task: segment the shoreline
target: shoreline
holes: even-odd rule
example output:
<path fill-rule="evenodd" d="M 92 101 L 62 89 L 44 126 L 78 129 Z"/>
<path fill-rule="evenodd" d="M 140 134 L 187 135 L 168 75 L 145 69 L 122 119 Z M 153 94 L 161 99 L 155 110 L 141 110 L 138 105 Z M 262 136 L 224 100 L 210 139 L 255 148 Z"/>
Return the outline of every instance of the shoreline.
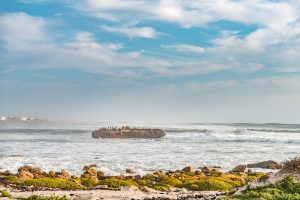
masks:
<path fill-rule="evenodd" d="M 8 171 L 0 172 L 0 199 L 8 199 L 37 200 L 75 200 L 104 199 L 113 200 L 142 199 L 147 200 L 154 199 L 163 200 L 174 199 L 187 200 L 200 199 L 207 200 L 220 199 L 225 200 L 230 195 L 241 194 L 250 188 L 262 187 L 271 184 L 276 184 L 281 181 L 288 181 L 292 184 L 296 184 L 300 192 L 300 157 L 281 164 L 273 161 L 266 161 L 245 165 L 239 165 L 227 172 L 222 172 L 218 167 L 210 168 L 208 167 L 196 168 L 189 166 L 179 170 L 160 170 L 147 174 L 143 176 L 136 174 L 134 169 L 126 169 L 126 175 L 110 176 L 98 171 L 96 164 L 86 166 L 82 169 L 83 173 L 79 176 L 72 175 L 65 170 L 56 172 L 52 171 L 46 172 L 41 168 L 29 166 L 23 166 L 18 169 L 18 173 L 14 174 Z M 251 171 L 248 167 L 255 167 L 264 168 L 268 167 L 273 169 L 277 168 L 277 172 L 264 173 Z M 293 179 L 289 179 L 290 175 Z"/>
<path fill-rule="evenodd" d="M 235 190 L 239 186 L 243 186 L 253 180 L 266 175 L 262 172 L 251 172 L 253 171 L 241 172 L 247 169 L 232 169 L 236 171 L 221 172 L 219 167 L 212 168 L 206 167 L 199 169 L 188 166 L 180 170 L 169 171 L 159 170 L 142 176 L 135 173 L 134 169 L 126 169 L 126 175 L 112 176 L 103 175 L 104 173 L 96 170 L 97 165 L 93 164 L 83 168 L 83 173 L 79 176 L 75 176 L 70 174 L 64 170 L 57 172 L 50 171 L 46 172 L 37 167 L 25 166 L 19 168 L 18 173 L 14 174 L 8 171 L 0 172 L 0 190 L 7 190 L 14 198 L 29 197 L 32 195 L 47 196 L 55 195 L 60 196 L 66 195 L 69 199 L 164 199 L 195 199 L 199 198 L 210 199 L 214 199 L 218 196 L 223 195 L 227 192 Z"/>

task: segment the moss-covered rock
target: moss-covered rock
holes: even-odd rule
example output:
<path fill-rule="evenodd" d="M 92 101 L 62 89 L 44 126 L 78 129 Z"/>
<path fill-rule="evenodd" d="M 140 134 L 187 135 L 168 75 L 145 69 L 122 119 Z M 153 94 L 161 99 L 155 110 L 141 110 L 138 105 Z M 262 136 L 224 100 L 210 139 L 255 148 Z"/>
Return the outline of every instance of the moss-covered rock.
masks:
<path fill-rule="evenodd" d="M 98 183 L 99 182 L 94 180 L 96 179 L 81 178 L 80 179 L 80 183 L 84 186 L 90 188 L 96 186 Z"/>
<path fill-rule="evenodd" d="M 23 182 L 22 185 L 28 186 L 41 187 L 55 188 L 62 189 L 80 189 L 80 188 L 76 183 L 66 179 L 56 178 L 42 178 L 40 179 L 29 179 Z"/>
<path fill-rule="evenodd" d="M 128 186 L 138 186 L 138 183 L 134 181 L 130 180 L 126 180 L 115 178 L 110 178 L 103 180 L 99 181 L 98 185 L 107 185 L 109 187 L 116 188 Z"/>

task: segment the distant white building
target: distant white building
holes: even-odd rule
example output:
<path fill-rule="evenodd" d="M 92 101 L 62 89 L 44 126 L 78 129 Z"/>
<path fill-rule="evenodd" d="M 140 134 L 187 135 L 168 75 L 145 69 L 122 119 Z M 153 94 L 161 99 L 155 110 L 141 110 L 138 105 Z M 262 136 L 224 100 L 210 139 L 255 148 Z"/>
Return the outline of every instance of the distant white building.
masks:
<path fill-rule="evenodd" d="M 3 121 L 7 120 L 7 117 L 5 116 L 1 116 L 0 120 Z"/>
<path fill-rule="evenodd" d="M 22 122 L 23 121 L 27 121 L 29 119 L 26 117 L 21 117 Z"/>

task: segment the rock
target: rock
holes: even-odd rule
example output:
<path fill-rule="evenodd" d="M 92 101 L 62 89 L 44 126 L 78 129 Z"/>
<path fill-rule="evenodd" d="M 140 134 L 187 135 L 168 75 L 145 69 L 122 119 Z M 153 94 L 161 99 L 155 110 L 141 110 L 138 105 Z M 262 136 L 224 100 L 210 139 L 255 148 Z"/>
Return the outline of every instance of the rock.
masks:
<path fill-rule="evenodd" d="M 244 172 L 247 167 L 246 165 L 239 165 L 237 166 L 230 171 L 231 172 L 237 173 L 238 172 Z"/>
<path fill-rule="evenodd" d="M 175 170 L 175 172 L 173 173 L 180 174 L 185 173 L 183 171 L 179 170 Z"/>
<path fill-rule="evenodd" d="M 195 170 L 192 166 L 188 166 L 182 169 L 182 171 L 186 173 L 194 173 L 195 171 Z"/>
<path fill-rule="evenodd" d="M 45 172 L 44 172 L 41 174 L 45 177 L 48 177 L 48 174 Z"/>
<path fill-rule="evenodd" d="M 90 164 L 92 165 L 85 166 L 83 167 L 83 171 L 85 171 L 91 168 L 97 168 L 97 165 L 95 164 Z"/>
<path fill-rule="evenodd" d="M 51 178 L 55 177 L 55 172 L 53 171 L 49 171 L 48 175 L 49 173 L 49 177 L 53 177 Z"/>
<path fill-rule="evenodd" d="M 212 168 L 205 166 L 201 168 L 201 171 L 206 174 L 210 173 L 212 170 Z"/>
<path fill-rule="evenodd" d="M 35 179 L 44 178 L 44 176 L 40 174 L 34 174 L 34 177 Z"/>
<path fill-rule="evenodd" d="M 19 168 L 18 171 L 19 173 L 23 171 L 26 171 L 32 173 L 33 171 L 33 167 L 29 166 L 23 166 Z"/>
<path fill-rule="evenodd" d="M 99 182 L 98 175 L 98 174 L 96 170 L 97 169 L 91 168 L 87 170 L 81 175 L 81 178 L 85 178 L 94 180 L 97 184 Z"/>
<path fill-rule="evenodd" d="M 25 180 L 29 178 L 44 178 L 45 173 L 41 168 L 37 167 L 25 166 L 23 166 L 18 169 L 18 175 L 20 178 L 21 179 Z"/>
<path fill-rule="evenodd" d="M 155 175 L 161 176 L 166 174 L 164 171 L 160 170 L 158 171 L 156 171 L 152 174 Z"/>
<path fill-rule="evenodd" d="M 92 188 L 94 189 L 108 189 L 108 186 L 106 185 L 98 185 L 94 187 Z"/>
<path fill-rule="evenodd" d="M 19 179 L 22 181 L 29 179 L 33 179 L 34 177 L 35 176 L 31 173 L 27 171 L 20 171 L 18 175 Z"/>
<path fill-rule="evenodd" d="M 157 191 L 153 189 L 146 186 L 142 186 L 140 187 L 141 191 L 149 193 L 157 193 Z"/>
<path fill-rule="evenodd" d="M 126 168 L 126 173 L 130 173 L 131 174 L 135 173 L 134 169 L 132 169 L 128 168 L 127 170 Z"/>
<path fill-rule="evenodd" d="M 257 163 L 247 164 L 247 167 L 250 168 L 258 168 L 271 169 L 275 170 L 276 169 L 282 169 L 283 167 L 283 165 L 279 163 L 275 162 L 277 161 L 268 160 L 268 161 L 259 162 Z"/>
<path fill-rule="evenodd" d="M 195 175 L 201 175 L 202 173 L 205 174 L 199 170 L 196 170 L 195 173 Z"/>
<path fill-rule="evenodd" d="M 0 175 L 6 176 L 10 176 L 13 175 L 9 170 L 5 170 L 7 171 L 0 172 Z"/>
<path fill-rule="evenodd" d="M 69 179 L 72 177 L 70 175 L 66 170 L 62 169 L 61 172 L 57 172 L 55 173 L 55 177 L 65 179 Z M 50 176 L 50 171 L 49 174 Z"/>
<path fill-rule="evenodd" d="M 32 169 L 32 173 L 36 174 L 41 175 L 43 174 L 43 170 L 41 168 L 35 167 Z"/>
<path fill-rule="evenodd" d="M 146 138 L 144 139 L 159 138 L 163 137 L 166 135 L 164 131 L 160 129 L 148 129 L 136 128 L 130 129 L 132 128 L 114 129 L 110 129 L 102 128 L 92 132 L 92 137 L 95 138 Z"/>
<path fill-rule="evenodd" d="M 97 171 L 97 177 L 99 180 L 103 178 L 105 176 L 104 172 L 100 171 Z"/>

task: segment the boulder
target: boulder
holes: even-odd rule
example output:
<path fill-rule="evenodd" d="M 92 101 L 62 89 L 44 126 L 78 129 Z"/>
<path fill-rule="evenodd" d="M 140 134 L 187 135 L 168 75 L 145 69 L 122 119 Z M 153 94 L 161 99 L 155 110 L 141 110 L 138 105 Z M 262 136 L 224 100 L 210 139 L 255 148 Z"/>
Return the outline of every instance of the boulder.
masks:
<path fill-rule="evenodd" d="M 43 174 L 43 170 L 41 168 L 35 167 L 32 169 L 32 173 L 35 174 L 42 175 Z"/>
<path fill-rule="evenodd" d="M 50 176 L 48 177 L 52 177 L 52 178 L 56 176 L 54 175 L 56 175 L 54 171 L 49 171 L 48 175 Z"/>
<path fill-rule="evenodd" d="M 19 173 L 23 171 L 27 171 L 28 172 L 33 173 L 33 167 L 29 166 L 21 166 L 18 170 Z"/>
<path fill-rule="evenodd" d="M 97 168 L 97 165 L 95 164 L 90 164 L 92 165 L 85 166 L 83 167 L 83 171 L 85 171 L 91 168 Z"/>
<path fill-rule="evenodd" d="M 97 177 L 98 179 L 102 179 L 105 175 L 104 172 L 100 171 L 97 171 Z"/>
<path fill-rule="evenodd" d="M 126 173 L 132 174 L 135 173 L 134 169 L 128 168 L 126 169 Z"/>
<path fill-rule="evenodd" d="M 247 166 L 245 165 L 239 165 L 237 166 L 230 171 L 231 172 L 237 173 L 240 172 L 244 172 L 246 170 Z"/>
<path fill-rule="evenodd" d="M 116 129 L 110 129 L 102 128 L 92 132 L 92 137 L 95 138 L 146 138 L 144 139 L 159 138 L 163 137 L 166 135 L 164 131 L 160 129 L 150 129 L 136 128 L 130 129 L 132 128 Z"/>
<path fill-rule="evenodd" d="M 194 173 L 195 171 L 195 170 L 192 166 L 188 166 L 184 168 L 181 170 L 185 173 Z"/>
<path fill-rule="evenodd" d="M 57 172 L 55 173 L 55 177 L 65 179 L 69 179 L 72 177 L 70 175 L 66 170 L 62 169 L 61 172 Z M 49 174 L 50 176 L 50 171 Z"/>
<path fill-rule="evenodd" d="M 283 165 L 279 163 L 275 162 L 277 161 L 268 160 L 268 161 L 259 162 L 257 163 L 247 164 L 247 167 L 250 168 L 258 168 L 271 169 L 275 170 L 278 169 L 282 169 L 283 167 Z"/>
<path fill-rule="evenodd" d="M 149 193 L 157 193 L 157 191 L 153 189 L 146 186 L 142 186 L 140 187 L 141 191 Z"/>
<path fill-rule="evenodd" d="M 199 170 L 196 170 L 195 173 L 195 175 L 198 175 L 205 174 Z"/>
<path fill-rule="evenodd" d="M 20 171 L 18 174 L 19 179 L 22 181 L 29 179 L 33 179 L 34 177 L 34 175 L 33 174 L 29 172 L 24 170 L 25 171 Z"/>
<path fill-rule="evenodd" d="M 81 178 L 85 178 L 94 180 L 97 184 L 99 182 L 98 175 L 98 174 L 96 170 L 97 169 L 91 168 L 87 170 L 81 175 Z"/>
<path fill-rule="evenodd" d="M 160 170 L 158 171 L 153 172 L 153 175 L 156 175 L 161 176 L 166 174 L 164 171 Z"/>
<path fill-rule="evenodd" d="M 7 171 L 0 172 L 0 177 L 1 175 L 5 176 L 9 176 L 13 175 L 9 170 L 5 170 Z"/>
<path fill-rule="evenodd" d="M 28 179 L 29 177 L 32 178 L 43 178 L 45 177 L 45 173 L 41 168 L 28 166 L 23 166 L 18 169 L 18 176 L 23 179 Z"/>

